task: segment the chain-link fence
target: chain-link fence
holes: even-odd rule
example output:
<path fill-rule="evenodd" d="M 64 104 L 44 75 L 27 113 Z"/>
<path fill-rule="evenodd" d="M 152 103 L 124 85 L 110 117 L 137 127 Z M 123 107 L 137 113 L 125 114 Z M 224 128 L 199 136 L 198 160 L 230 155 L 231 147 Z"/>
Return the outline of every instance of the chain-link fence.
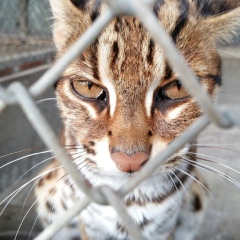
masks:
<path fill-rule="evenodd" d="M 219 127 L 228 128 L 240 124 L 239 116 L 240 112 L 239 108 L 234 107 L 226 109 L 223 106 L 219 107 L 214 106 L 209 97 L 200 85 L 191 69 L 189 69 L 185 61 L 170 40 L 169 37 L 157 20 L 149 8 L 149 4 L 154 1 L 150 0 L 108 0 L 110 8 L 106 12 L 97 19 L 93 24 L 57 63 L 31 86 L 28 88 L 24 87 L 22 83 L 18 82 L 9 85 L 7 89 L 0 87 L 0 112 L 8 106 L 17 104 L 20 105 L 30 122 L 45 144 L 61 162 L 78 187 L 85 193 L 86 197 L 75 204 L 74 208 L 70 209 L 63 217 L 59 216 L 59 221 L 53 223 L 36 238 L 38 240 L 49 239 L 75 216 L 81 212 L 86 206 L 92 202 L 100 204 L 108 204 L 114 207 L 118 213 L 131 237 L 138 240 L 143 239 L 141 233 L 129 217 L 121 199 L 128 193 L 144 180 L 154 173 L 155 169 L 197 135 L 212 121 L 216 123 Z M 103 185 L 97 189 L 89 187 L 84 178 L 80 175 L 69 157 L 61 146 L 54 132 L 35 104 L 33 100 L 47 90 L 59 77 L 67 66 L 82 53 L 89 43 L 93 41 L 109 22 L 118 14 L 129 14 L 137 16 L 152 36 L 155 42 L 162 47 L 170 65 L 177 71 L 183 84 L 190 94 L 195 97 L 196 101 L 203 110 L 205 114 L 196 121 L 187 131 L 183 133 L 169 145 L 167 149 L 154 159 L 146 164 L 139 173 L 134 176 L 129 183 L 117 191 Z M 34 33 L 38 32 L 36 27 Z"/>
<path fill-rule="evenodd" d="M 6 75 L 21 71 L 50 62 L 52 60 L 55 49 L 51 39 L 51 32 L 50 28 L 51 22 L 51 14 L 48 0 L 43 0 L 39 1 L 35 0 L 1 0 L 0 3 L 0 77 Z"/>

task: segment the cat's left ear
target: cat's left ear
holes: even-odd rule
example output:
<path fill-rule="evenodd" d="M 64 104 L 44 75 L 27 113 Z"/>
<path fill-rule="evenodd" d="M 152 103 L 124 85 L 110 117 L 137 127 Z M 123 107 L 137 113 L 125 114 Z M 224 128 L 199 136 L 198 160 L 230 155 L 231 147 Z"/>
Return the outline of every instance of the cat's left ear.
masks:
<path fill-rule="evenodd" d="M 84 8 L 89 1 L 85 0 L 50 0 L 50 4 L 52 9 L 54 21 L 53 28 L 53 36 L 55 44 L 59 51 L 67 47 L 77 39 L 92 23 L 90 18 L 86 11 L 84 11 Z"/>
<path fill-rule="evenodd" d="M 225 13 L 215 16 L 211 18 L 208 18 L 204 20 L 203 24 L 209 28 L 210 34 L 215 40 L 218 43 L 231 43 L 236 36 L 240 36 L 240 7 Z"/>

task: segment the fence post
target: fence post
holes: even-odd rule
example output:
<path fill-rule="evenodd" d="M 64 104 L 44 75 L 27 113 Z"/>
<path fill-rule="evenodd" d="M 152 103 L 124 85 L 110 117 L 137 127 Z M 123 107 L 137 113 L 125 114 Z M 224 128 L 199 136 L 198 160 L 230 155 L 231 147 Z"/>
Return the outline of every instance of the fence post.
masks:
<path fill-rule="evenodd" d="M 20 38 L 22 42 L 26 42 L 28 31 L 28 0 L 19 0 L 19 12 L 20 10 L 19 17 L 19 26 L 20 34 Z"/>

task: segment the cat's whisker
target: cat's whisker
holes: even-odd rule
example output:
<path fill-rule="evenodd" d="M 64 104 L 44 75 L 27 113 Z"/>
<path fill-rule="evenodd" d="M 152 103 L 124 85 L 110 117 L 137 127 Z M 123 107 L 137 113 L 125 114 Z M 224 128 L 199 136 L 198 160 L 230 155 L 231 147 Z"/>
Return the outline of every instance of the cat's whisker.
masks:
<path fill-rule="evenodd" d="M 82 170 L 84 168 L 89 164 L 90 164 L 89 160 L 88 162 L 87 159 L 83 159 L 81 163 L 79 163 L 76 165 L 78 170 Z M 83 164 L 85 163 L 85 165 L 81 166 L 79 165 Z"/>
<path fill-rule="evenodd" d="M 56 102 L 57 98 L 44 98 L 46 99 L 42 99 L 34 102 L 35 105 L 38 105 L 44 102 L 49 101 L 55 100 Z M 14 116 L 18 114 L 23 112 L 23 111 L 20 107 L 20 109 L 16 111 L 13 115 Z"/>
<path fill-rule="evenodd" d="M 35 150 L 46 149 L 46 147 L 41 147 L 43 148 L 31 148 L 18 151 L 10 153 L 0 156 L 0 159 L 13 155 L 25 152 Z"/>
<path fill-rule="evenodd" d="M 211 148 L 209 147 L 213 148 L 215 147 L 217 148 L 223 146 L 240 146 L 240 143 L 232 143 L 234 144 L 224 143 L 219 144 L 217 143 L 209 144 L 205 144 L 199 143 L 197 144 L 193 143 L 195 144 L 190 144 L 190 146 L 204 147 L 208 148 L 207 147 Z M 238 150 L 232 149 L 225 148 L 227 149 L 225 150 L 229 150 L 236 151 Z"/>
<path fill-rule="evenodd" d="M 214 146 L 200 145 L 195 145 L 199 148 L 210 149 L 216 149 L 225 150 L 233 152 L 240 153 L 240 151 L 239 151 L 235 149 L 229 148 L 218 146 Z M 237 145 L 230 145 L 233 146 L 239 146 Z M 223 144 L 222 146 L 224 146 Z"/>
<path fill-rule="evenodd" d="M 24 188 L 31 183 L 39 179 L 40 179 L 51 172 L 58 169 L 62 168 L 62 166 L 60 166 L 55 168 L 54 168 L 44 172 L 45 173 L 40 174 L 37 176 L 33 178 L 14 191 L 5 198 L 0 202 L 0 206 L 7 200 L 10 198 L 10 199 L 6 205 L 0 213 L 0 217 L 1 216 L 3 212 L 6 208 L 7 206 L 16 195 L 14 194 L 17 193 L 18 193 Z"/>
<path fill-rule="evenodd" d="M 177 187 L 171 176 L 172 172 L 171 173 L 167 173 L 165 177 L 170 183 L 171 184 L 173 188 L 175 188 L 178 193 L 179 191 Z"/>
<path fill-rule="evenodd" d="M 27 195 L 23 204 L 23 205 L 22 209 L 25 205 L 27 200 L 28 199 L 31 192 L 38 182 L 39 181 L 36 181 L 29 191 Z M 28 172 L 32 170 L 34 168 L 41 164 L 54 158 L 55 157 L 51 157 L 51 158 L 46 159 L 36 165 L 30 169 L 29 168 Z M 25 174 L 20 178 L 21 179 Z"/>
<path fill-rule="evenodd" d="M 55 158 L 55 156 L 48 158 L 44 160 L 43 160 L 40 162 L 36 164 L 27 171 L 19 178 L 18 179 L 13 186 L 14 186 L 25 176 L 31 171 L 35 168 L 46 162 L 51 160 Z"/>
<path fill-rule="evenodd" d="M 88 153 L 83 151 L 81 152 L 77 151 L 76 153 L 71 153 L 71 157 L 74 157 L 74 160 L 76 158 L 79 158 L 74 156 L 79 156 L 80 157 L 85 155 L 83 154 L 87 154 Z M 82 155 L 80 155 L 80 154 L 81 154 Z"/>
<path fill-rule="evenodd" d="M 179 189 L 177 187 L 170 174 L 167 174 L 167 176 L 165 176 L 169 183 L 171 184 L 172 188 L 174 188 L 176 191 L 178 195 L 179 193 Z M 178 201 L 179 207 L 181 205 L 180 200 L 179 198 Z"/>
<path fill-rule="evenodd" d="M 7 198 L 10 198 L 3 208 L 0 213 L 0 217 L 1 216 L 9 204 L 13 199 L 24 187 L 21 187 L 19 188 L 9 195 L 9 196 L 3 200 L 4 202 L 8 199 Z M 2 201 L 0 204 L 1 207 L 2 203 Z"/>
<path fill-rule="evenodd" d="M 11 164 L 13 164 L 17 162 L 25 159 L 31 157 L 43 154 L 48 154 L 54 152 L 51 150 L 47 150 L 49 151 L 45 151 L 36 153 L 29 154 L 24 156 L 11 161 L 1 166 L 0 165 L 0 170 L 4 168 L 5 167 L 6 167 Z M 24 176 L 33 169 L 35 168 L 33 167 L 31 168 L 19 178 L 15 184 Z M 43 162 L 36 164 L 35 167 L 36 167 L 45 162 L 49 160 L 54 158 L 54 156 L 50 158 L 47 158 L 49 159 L 43 161 Z M 65 150 L 69 153 L 71 151 L 75 149 L 67 149 Z M 81 154 L 85 152 L 83 151 L 79 153 L 77 154 Z M 4 156 L 8 156 L 10 155 L 6 155 Z M 24 151 L 26 151 L 25 149 Z M 4 157 L 3 155 L 2 157 Z"/>
<path fill-rule="evenodd" d="M 21 228 L 24 221 L 29 213 L 33 208 L 38 201 L 45 192 L 49 190 L 49 189 L 60 181 L 62 181 L 66 175 L 65 175 L 59 179 L 55 182 L 53 183 L 49 186 L 48 187 L 43 193 L 39 196 L 38 197 L 32 204 L 29 208 L 28 210 L 23 217 L 21 221 L 21 223 L 20 223 L 15 236 L 14 240 L 16 240 L 18 234 Z M 58 169 L 63 166 L 59 166 L 59 167 L 51 169 L 51 171 L 53 171 Z M 45 202 L 46 203 L 48 199 L 48 197 Z M 36 219 L 34 223 L 36 223 L 37 219 Z M 47 171 L 47 175 L 49 172 L 50 171 Z M 32 229 L 34 227 L 33 225 Z"/>
<path fill-rule="evenodd" d="M 217 176 L 220 181 L 221 181 L 227 186 L 226 184 L 221 177 L 222 176 L 220 176 L 214 171 L 210 169 L 209 169 L 207 165 L 206 166 L 202 166 L 198 165 L 198 162 L 194 162 L 194 160 L 191 164 L 189 161 L 190 160 L 186 158 L 182 158 L 182 161 L 191 165 L 191 166 L 198 167 L 198 168 L 209 172 L 215 174 L 215 176 Z"/>
<path fill-rule="evenodd" d="M 4 211 L 9 204 L 16 195 L 25 187 L 32 182 L 38 179 L 38 178 L 40 179 L 52 171 L 53 171 L 62 167 L 63 166 L 59 166 L 59 167 L 51 169 L 50 170 L 43 173 L 32 179 L 17 189 L 3 200 L 0 204 L 0 207 L 9 197 L 10 199 L 0 213 L 0 217 Z M 41 164 L 46 161 L 51 159 L 55 157 L 53 157 L 48 159 L 47 159 L 38 164 L 37 165 Z M 37 184 L 35 183 L 33 187 L 30 190 L 27 197 L 27 199 L 31 191 L 34 187 Z M 26 199 L 25 198 L 24 204 L 26 203 Z M 29 169 L 28 173 L 30 171 Z"/>
<path fill-rule="evenodd" d="M 187 198 L 188 204 L 188 208 L 187 208 L 189 211 L 189 206 L 190 200 L 189 199 L 189 195 L 186 189 L 186 188 L 182 182 L 179 178 L 174 172 L 175 171 L 171 171 L 171 174 L 173 174 L 177 180 L 178 180 L 181 185 L 182 186 Z M 175 187 L 179 193 L 179 190 L 178 190 L 176 185 L 171 176 L 170 177 L 170 173 L 169 176 L 173 182 L 175 186 Z M 179 203 L 181 206 L 180 197 L 179 199 Z"/>
<path fill-rule="evenodd" d="M 36 167 L 44 163 L 45 162 L 46 162 L 54 158 L 55 157 L 51 157 L 51 158 L 46 159 L 37 164 L 30 169 L 26 172 L 16 181 L 12 187 L 14 187 L 26 174 Z M 7 206 L 18 193 L 25 187 L 24 184 L 22 189 L 22 185 L 21 187 L 17 189 L 14 195 L 6 205 Z M 25 200 L 22 209 L 24 206 L 26 201 Z M 27 199 L 29 195 L 30 194 L 28 194 Z M 18 191 L 17 191 L 18 189 L 20 190 Z M 0 205 L 2 204 L 1 202 Z M 1 212 L 0 215 L 2 214 Z M 34 185 L 35 187 L 35 184 Z"/>
<path fill-rule="evenodd" d="M 47 98 L 43 99 L 36 101 L 35 102 L 36 105 L 40 104 L 47 101 L 55 101 L 58 99 L 56 98 Z"/>
<path fill-rule="evenodd" d="M 30 195 L 33 190 L 38 183 L 38 181 L 36 181 L 33 185 L 28 192 L 27 196 L 26 196 L 23 204 L 21 214 L 23 212 L 24 206 L 25 206 Z"/>
<path fill-rule="evenodd" d="M 196 153 L 192 152 L 188 152 L 187 155 L 190 156 L 189 154 L 193 155 L 197 157 L 197 159 L 213 163 L 220 165 L 224 166 L 222 167 L 227 167 L 232 170 L 233 170 L 238 173 L 240 173 L 240 172 L 229 167 L 228 166 L 218 162 L 221 161 L 222 161 L 232 165 L 236 167 L 240 168 L 240 165 L 233 163 L 232 162 L 222 158 L 212 156 L 204 154 Z M 216 162 L 214 161 L 215 159 L 216 161 Z"/>
<path fill-rule="evenodd" d="M 239 56 L 235 54 L 230 51 L 222 50 L 223 49 L 218 49 L 218 52 L 220 52 L 224 53 L 228 55 L 230 55 L 237 59 L 240 59 L 240 57 Z"/>
<path fill-rule="evenodd" d="M 31 228 L 29 232 L 29 235 L 27 240 L 29 240 L 33 232 L 35 226 L 40 216 L 38 213 Z"/>
<path fill-rule="evenodd" d="M 52 150 L 48 150 L 46 151 L 35 153 L 29 154 L 25 156 L 18 158 L 5 164 L 1 166 L 0 165 L 0 169 L 1 169 L 9 165 L 17 162 L 21 160 L 25 159 L 29 157 L 35 156 L 43 154 L 48 154 L 53 152 Z"/>
<path fill-rule="evenodd" d="M 240 183 L 235 180 L 235 179 L 223 172 L 218 169 L 212 167 L 202 163 L 198 162 L 197 163 L 189 159 L 183 159 L 188 162 L 190 162 L 188 163 L 192 165 L 204 167 L 206 169 L 210 170 L 215 173 L 220 175 L 222 177 L 226 179 L 235 185 L 240 188 Z"/>
<path fill-rule="evenodd" d="M 219 92 L 218 94 L 227 96 L 227 97 L 235 99 L 240 100 L 240 97 L 239 97 L 235 95 L 229 94 L 225 92 Z"/>
<path fill-rule="evenodd" d="M 174 172 L 173 170 L 172 172 L 173 174 L 177 179 L 183 188 L 188 200 L 188 210 L 189 208 L 190 199 L 189 201 L 189 195 L 186 189 L 186 188 L 182 182 L 179 178 Z"/>
<path fill-rule="evenodd" d="M 179 168 L 175 166 L 175 168 L 184 174 L 191 178 L 197 183 L 207 192 L 208 192 L 208 194 L 212 197 L 216 204 L 219 209 L 219 205 L 216 199 L 206 186 L 203 185 L 205 184 L 203 184 L 195 177 L 189 173 L 186 171 L 188 170 L 184 171 L 184 170 Z"/>
<path fill-rule="evenodd" d="M 84 147 L 79 145 L 73 144 L 64 144 L 64 147 L 73 147 L 80 148 L 84 149 Z"/>

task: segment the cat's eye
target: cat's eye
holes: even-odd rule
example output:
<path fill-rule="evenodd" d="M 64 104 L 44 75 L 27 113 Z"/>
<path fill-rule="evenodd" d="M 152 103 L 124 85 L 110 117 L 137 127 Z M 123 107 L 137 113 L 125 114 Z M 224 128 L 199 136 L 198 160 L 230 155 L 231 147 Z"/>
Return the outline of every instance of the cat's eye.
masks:
<path fill-rule="evenodd" d="M 89 81 L 73 80 L 72 82 L 72 86 L 75 92 L 80 96 L 84 98 L 91 99 L 104 100 L 102 101 L 106 100 L 106 93 L 103 88 L 96 84 Z"/>
<path fill-rule="evenodd" d="M 180 81 L 178 80 L 176 80 L 160 88 L 157 93 L 157 99 L 160 100 L 176 100 L 183 99 L 189 96 L 189 94 L 186 90 L 182 85 Z"/>

